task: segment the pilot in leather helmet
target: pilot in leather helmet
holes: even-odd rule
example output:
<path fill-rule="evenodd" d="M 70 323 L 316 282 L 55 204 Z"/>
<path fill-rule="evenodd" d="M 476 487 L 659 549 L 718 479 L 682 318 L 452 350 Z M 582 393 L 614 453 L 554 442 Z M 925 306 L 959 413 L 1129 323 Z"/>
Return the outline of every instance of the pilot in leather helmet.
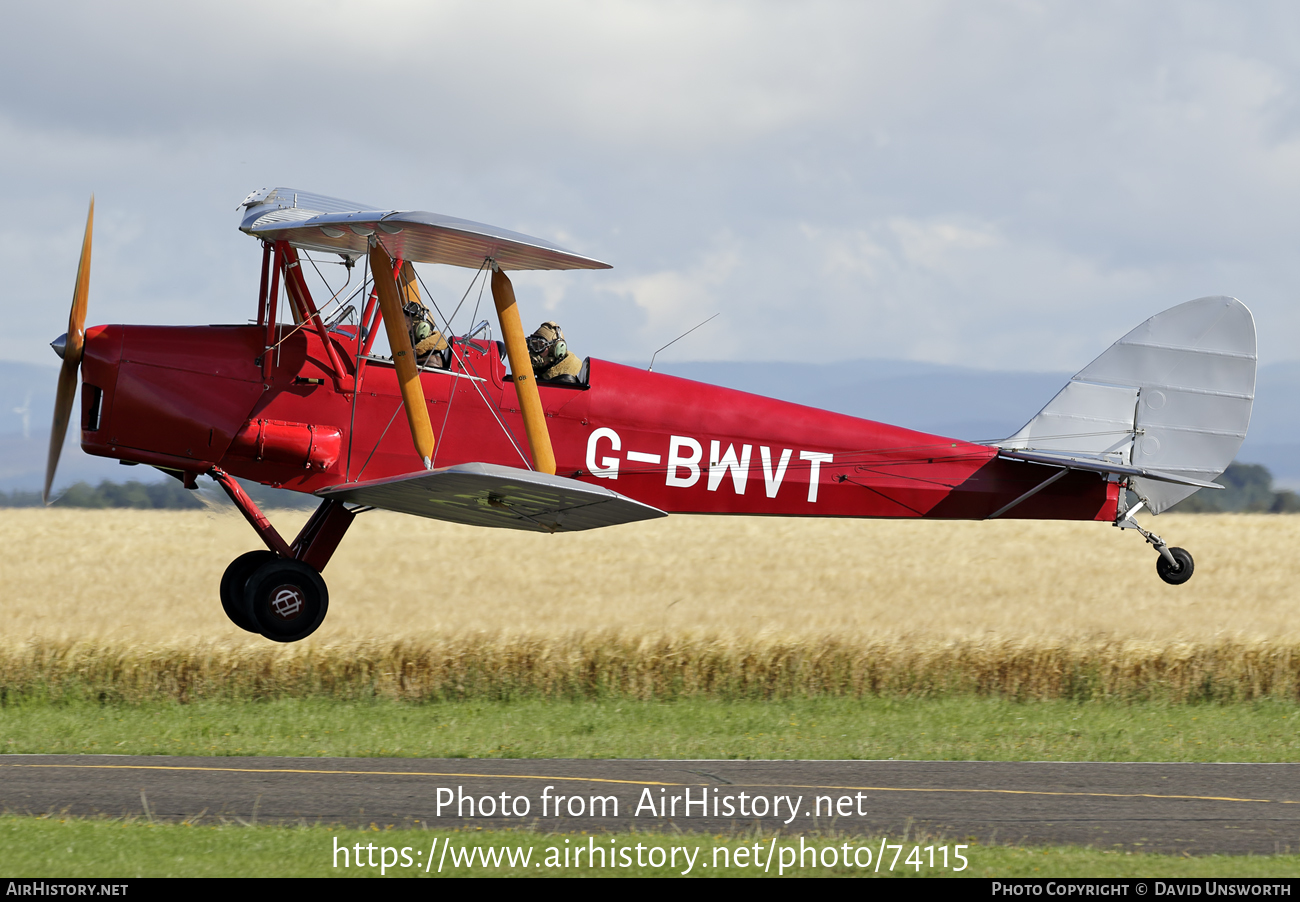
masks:
<path fill-rule="evenodd" d="M 528 347 L 534 372 L 539 381 L 562 382 L 576 383 L 582 368 L 581 360 L 570 352 L 561 329 L 554 321 L 546 321 L 528 338 Z"/>
<path fill-rule="evenodd" d="M 403 311 L 417 361 L 421 366 L 427 365 L 441 368 L 445 365 L 443 352 L 448 345 L 441 333 L 430 323 L 427 309 L 415 302 L 409 302 L 403 306 Z"/>

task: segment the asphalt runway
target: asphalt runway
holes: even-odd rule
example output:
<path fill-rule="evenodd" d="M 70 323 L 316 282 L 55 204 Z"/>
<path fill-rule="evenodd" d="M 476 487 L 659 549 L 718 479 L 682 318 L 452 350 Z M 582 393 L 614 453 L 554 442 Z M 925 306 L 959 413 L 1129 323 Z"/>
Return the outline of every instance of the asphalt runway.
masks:
<path fill-rule="evenodd" d="M 11 813 L 152 818 L 171 821 L 334 824 L 387 827 L 522 827 L 546 832 L 635 830 L 727 831 L 753 829 L 797 835 L 825 831 L 933 837 L 941 841 L 1079 845 L 1191 854 L 1300 852 L 1300 764 L 1193 764 L 853 761 L 722 761 L 340 758 L 220 758 L 0 755 L 0 809 Z"/>

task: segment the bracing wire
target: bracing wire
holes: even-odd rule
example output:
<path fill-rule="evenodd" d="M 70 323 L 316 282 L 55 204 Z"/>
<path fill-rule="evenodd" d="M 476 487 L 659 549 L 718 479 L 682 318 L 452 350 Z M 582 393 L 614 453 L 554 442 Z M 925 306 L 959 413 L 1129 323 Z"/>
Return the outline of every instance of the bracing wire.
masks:
<path fill-rule="evenodd" d="M 480 285 L 480 289 L 474 310 L 470 320 L 470 326 L 472 330 L 478 321 L 478 311 L 480 307 L 484 289 L 487 283 L 486 277 Z"/>
<path fill-rule="evenodd" d="M 339 296 L 347 287 L 350 283 L 351 275 L 351 268 L 349 268 L 347 281 L 326 303 L 317 309 L 317 313 L 323 324 L 325 320 L 325 315 L 330 305 L 335 303 Z M 276 343 L 271 346 L 271 350 L 276 350 L 282 343 L 307 326 L 312 320 L 308 318 L 297 324 L 288 332 L 282 335 Z M 311 263 L 328 290 L 330 286 L 320 273 L 315 262 L 305 251 L 302 255 Z M 364 283 L 345 298 L 338 302 L 340 306 L 355 297 L 364 287 Z M 287 284 L 281 287 L 287 293 Z"/>
<path fill-rule="evenodd" d="M 487 257 L 476 273 L 457 306 L 450 316 L 446 321 L 448 334 L 452 334 L 452 322 L 458 313 L 473 287 L 479 276 L 484 273 L 487 263 Z M 481 300 L 482 292 L 483 288 L 480 285 L 479 299 Z M 475 315 L 477 314 L 478 305 L 476 302 Z M 486 286 L 486 278 L 482 284 Z M 471 326 L 475 320 L 471 318 Z"/>
<path fill-rule="evenodd" d="M 499 415 L 497 411 L 483 393 L 476 382 L 472 382 L 475 391 L 483 402 L 485 407 L 491 414 L 503 433 L 527 468 L 532 470 L 532 466 L 516 439 Z M 466 360 L 457 352 L 454 344 L 449 341 L 447 346 L 452 349 L 452 354 L 461 364 L 463 370 L 468 373 L 470 369 Z M 425 294 L 430 300 L 439 316 L 442 315 L 417 270 L 416 276 Z M 475 279 L 486 270 L 491 258 L 486 258 L 475 275 Z M 444 318 L 447 334 L 451 334 L 451 322 Z M 450 401 L 444 419 L 444 429 L 450 409 Z M 435 455 L 438 449 L 435 445 Z M 469 290 L 467 288 L 466 297 Z M 472 289 L 473 281 L 470 286 Z"/>
<path fill-rule="evenodd" d="M 471 381 L 472 386 L 525 466 L 532 470 L 531 464 L 514 437 L 493 406 L 483 393 L 476 381 Z M 358 474 L 358 482 L 388 432 L 398 413 L 404 408 L 400 402 L 389 420 Z M 429 301 L 438 317 L 442 318 L 445 329 L 444 335 L 451 333 L 451 323 L 443 314 L 414 266 L 413 270 L 424 294 Z M 434 453 L 435 459 L 441 445 L 455 391 L 448 401 L 442 429 L 435 444 Z M 454 344 L 448 341 L 448 346 L 452 351 L 453 356 L 460 362 L 462 370 L 468 374 L 472 371 L 466 360 L 457 351 Z M 489 261 L 486 259 L 475 274 L 474 281 L 485 270 Z M 420 365 L 418 372 L 422 375 L 427 369 L 431 356 Z M 462 305 L 473 286 L 472 280 L 461 300 Z"/>
<path fill-rule="evenodd" d="M 350 418 L 348 440 L 348 448 L 345 466 L 345 482 L 349 481 L 352 456 L 353 439 L 355 432 L 355 419 L 357 400 L 361 390 L 361 380 L 363 371 L 361 365 L 361 355 L 364 342 L 363 332 L 365 324 L 359 316 L 357 328 L 357 344 L 356 357 L 354 361 L 354 382 L 350 410 Z M 363 277 L 359 287 L 363 292 L 368 282 L 368 265 L 369 259 L 367 254 L 363 269 Z"/>

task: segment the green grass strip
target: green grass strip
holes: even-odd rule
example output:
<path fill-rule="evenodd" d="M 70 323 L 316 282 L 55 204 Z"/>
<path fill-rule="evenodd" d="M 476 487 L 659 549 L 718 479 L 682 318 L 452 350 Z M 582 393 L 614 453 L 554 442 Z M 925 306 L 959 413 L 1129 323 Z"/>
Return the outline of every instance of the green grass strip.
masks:
<path fill-rule="evenodd" d="M 638 833 L 548 834 L 523 831 L 351 830 L 320 826 L 296 827 L 247 826 L 210 820 L 181 824 L 128 820 L 33 818 L 0 816 L 0 838 L 6 878 L 265 877 L 400 877 L 434 879 L 451 876 L 651 876 L 742 877 L 767 876 L 1184 877 L 1292 877 L 1300 872 L 1300 855 L 1175 857 L 1067 847 L 1032 848 L 973 844 L 958 846 L 936 837 L 885 837 L 885 857 L 880 859 L 881 837 L 826 834 L 802 838 L 751 834 L 722 835 Z M 359 851 L 366 866 L 357 866 Z"/>
<path fill-rule="evenodd" d="M 998 698 L 949 696 L 937 698 L 792 698 L 762 702 L 684 699 L 668 702 L 610 700 L 412 703 L 389 700 L 278 699 L 260 702 L 229 701 L 118 703 L 25 701 L 0 708 L 0 750 L 7 753 L 105 753 L 151 755 L 533 758 L 1033 760 L 1282 762 L 1300 760 L 1300 704 L 1265 700 L 1237 705 L 1044 701 L 1016 702 Z"/>

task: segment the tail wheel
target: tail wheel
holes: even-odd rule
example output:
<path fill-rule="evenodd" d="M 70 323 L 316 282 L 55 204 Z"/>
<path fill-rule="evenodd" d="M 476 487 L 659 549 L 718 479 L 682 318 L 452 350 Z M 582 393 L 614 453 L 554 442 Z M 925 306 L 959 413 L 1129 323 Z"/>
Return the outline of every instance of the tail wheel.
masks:
<path fill-rule="evenodd" d="M 1191 554 L 1181 547 L 1170 547 L 1168 550 L 1180 566 L 1176 568 L 1170 565 L 1163 555 L 1157 557 L 1156 565 L 1157 573 L 1162 580 L 1171 585 L 1180 585 L 1186 582 L 1192 577 L 1194 569 L 1194 562 Z"/>
<path fill-rule="evenodd" d="M 256 570 L 264 564 L 277 558 L 276 554 L 268 550 L 254 550 L 237 557 L 226 569 L 220 581 L 220 597 L 223 609 L 228 618 L 239 628 L 252 633 L 261 633 L 260 627 L 248 615 L 244 601 L 245 588 L 249 579 Z"/>
<path fill-rule="evenodd" d="M 298 561 L 276 557 L 259 566 L 247 580 L 244 593 L 245 612 L 263 636 L 276 642 L 295 642 L 307 637 L 319 627 L 328 610 L 328 591 L 324 581 L 316 570 Z"/>

